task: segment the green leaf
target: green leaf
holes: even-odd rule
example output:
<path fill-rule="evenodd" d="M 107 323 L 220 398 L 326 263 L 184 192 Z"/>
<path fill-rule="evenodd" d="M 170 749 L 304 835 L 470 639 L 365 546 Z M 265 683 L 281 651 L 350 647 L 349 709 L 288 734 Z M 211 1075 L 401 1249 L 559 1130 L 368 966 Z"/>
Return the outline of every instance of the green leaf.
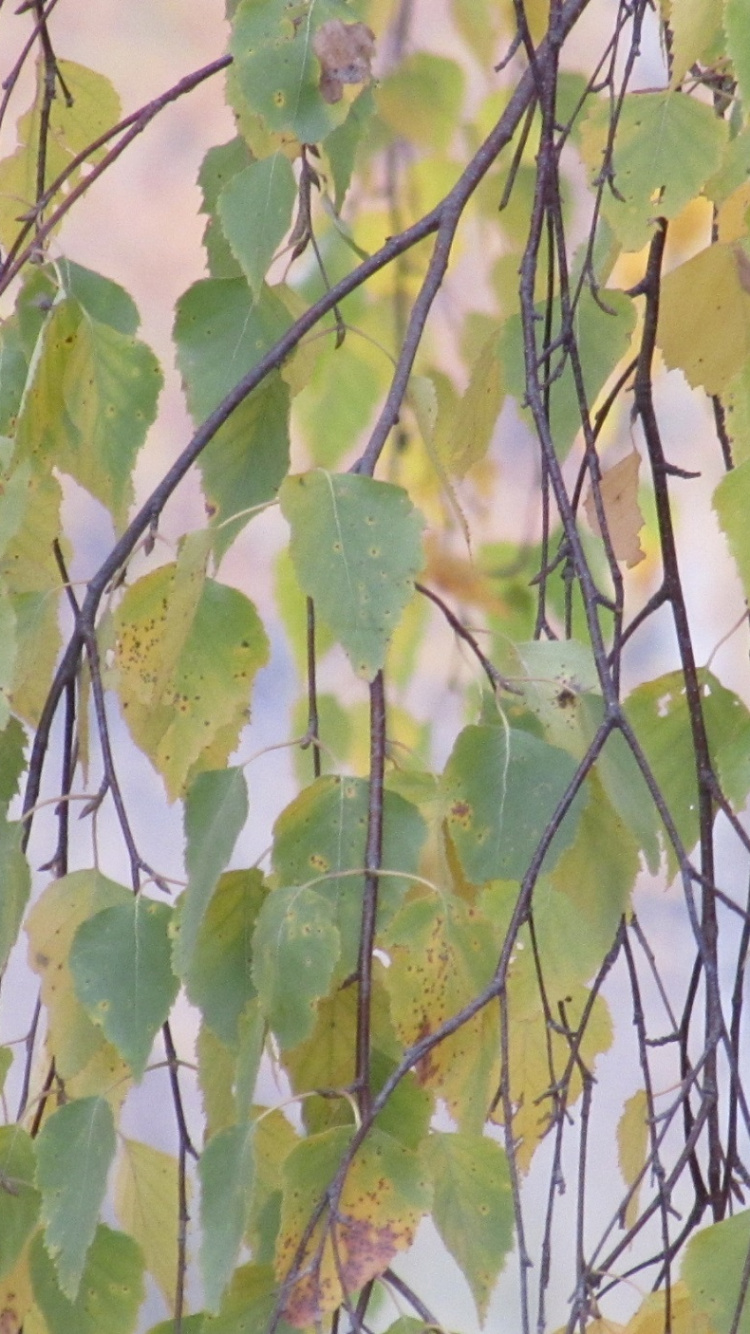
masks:
<path fill-rule="evenodd" d="M 335 922 L 337 905 L 311 887 L 286 886 L 275 890 L 267 897 L 259 915 L 253 942 L 253 976 L 261 1005 L 282 1048 L 295 1045 L 303 1040 L 313 1028 L 318 1000 L 326 993 L 340 954 L 340 935 Z"/>
<path fill-rule="evenodd" d="M 18 792 L 20 778 L 25 766 L 24 750 L 27 738 L 22 724 L 15 718 L 11 718 L 0 734 L 0 802 L 5 803 L 10 802 Z"/>
<path fill-rule="evenodd" d="M 750 16 L 743 0 L 725 0 L 724 9 L 724 27 L 726 36 L 727 52 L 733 64 L 734 72 L 742 99 L 746 120 L 750 109 Z"/>
<path fill-rule="evenodd" d="M 197 771 L 218 768 L 227 760 L 248 717 L 248 694 L 255 674 L 268 658 L 268 641 L 253 604 L 238 590 L 205 578 L 205 534 L 197 534 L 197 543 L 184 543 L 178 563 L 157 569 L 129 587 L 115 615 L 116 653 L 119 692 L 124 715 L 134 739 L 164 778 L 170 798 L 178 795 Z"/>
<path fill-rule="evenodd" d="M 240 264 L 254 298 L 259 300 L 267 271 L 280 244 L 290 227 L 297 187 L 292 168 L 287 156 L 279 152 L 250 166 L 230 179 L 218 198 L 218 212 L 223 230 L 235 257 Z"/>
<path fill-rule="evenodd" d="M 209 273 L 212 278 L 232 278 L 241 276 L 242 270 L 233 255 L 216 215 L 218 199 L 227 182 L 253 162 L 254 158 L 243 138 L 238 136 L 227 143 L 210 148 L 203 159 L 198 178 L 203 198 L 201 212 L 209 215 L 202 240 L 206 250 Z"/>
<path fill-rule="evenodd" d="M 470 725 L 460 733 L 447 764 L 442 781 L 447 827 L 467 877 L 476 885 L 492 879 L 522 879 L 541 838 L 576 769 L 575 761 L 566 753 L 521 730 L 484 725 Z M 579 799 L 567 815 L 548 852 L 545 864 L 548 868 L 574 839 L 580 805 Z"/>
<path fill-rule="evenodd" d="M 422 520 L 402 488 L 357 475 L 334 475 L 318 470 L 288 478 L 280 490 L 281 509 L 291 528 L 291 553 L 300 586 L 316 602 L 316 607 L 346 651 L 357 674 L 370 681 L 384 664 L 388 644 L 413 590 L 413 582 L 423 565 L 421 542 Z"/>
<path fill-rule="evenodd" d="M 155 1037 L 167 1018 L 178 989 L 178 981 L 171 969 L 169 931 L 172 908 L 139 895 L 132 895 L 127 904 L 108 908 L 81 924 L 71 945 L 70 964 L 78 998 L 93 1021 L 100 1024 L 106 1036 L 130 1065 L 137 1082 L 142 1077 Z"/>
<path fill-rule="evenodd" d="M 211 1334 L 256 1334 L 269 1328 L 278 1296 L 278 1287 L 272 1267 L 268 1264 L 253 1263 L 241 1266 L 235 1272 L 218 1314 L 203 1328 Z M 279 1334 L 296 1334 L 282 1318 L 276 1327 Z"/>
<path fill-rule="evenodd" d="M 250 1114 L 255 1095 L 261 1061 L 263 1056 L 267 1031 L 266 1021 L 257 997 L 248 1002 L 238 1022 L 238 1034 L 235 1091 L 235 1098 L 238 1117 L 246 1119 Z"/>
<path fill-rule="evenodd" d="M 200 456 L 199 464 L 209 511 L 214 519 L 214 549 L 217 560 L 221 559 L 240 531 L 253 516 L 252 511 L 265 505 L 275 497 L 289 467 L 289 389 L 280 375 L 274 372 L 238 406 L 212 439 Z"/>
<path fill-rule="evenodd" d="M 750 596 L 750 537 L 746 521 L 750 499 L 750 458 L 723 476 L 714 492 L 713 506 L 737 567 L 746 596 Z"/>
<path fill-rule="evenodd" d="M 301 428 L 312 459 L 318 465 L 327 468 L 335 467 L 352 446 L 367 424 L 383 387 L 380 377 L 368 358 L 357 350 L 352 338 L 348 337 L 332 356 L 318 356 L 311 377 L 299 395 L 295 396 L 293 408 L 293 421 Z M 347 393 L 341 393 L 342 382 L 347 384 Z"/>
<path fill-rule="evenodd" d="M 257 994 L 252 978 L 250 943 L 259 911 L 267 892 L 262 873 L 257 870 L 229 871 L 220 877 L 199 927 L 191 960 L 185 975 L 186 989 L 191 1002 L 200 1008 L 205 1021 L 226 1045 L 233 1046 L 238 1041 L 238 1022 L 247 1002 Z"/>
<path fill-rule="evenodd" d="M 420 50 L 400 61 L 397 69 L 386 77 L 377 89 L 376 102 L 379 114 L 395 135 L 402 136 L 407 126 L 409 139 L 435 156 L 437 152 L 447 150 L 457 127 L 464 94 L 464 74 L 457 61 Z"/>
<path fill-rule="evenodd" d="M 685 207 L 719 166 L 728 135 L 727 124 L 714 114 L 713 108 L 680 91 L 628 93 L 623 100 L 614 143 L 614 191 L 605 185 L 601 210 L 627 250 L 636 251 L 648 243 L 657 217 L 673 218 Z M 610 126 L 611 109 L 608 99 L 595 103 L 581 125 L 581 152 L 594 182 L 601 172 Z"/>
<path fill-rule="evenodd" d="M 583 982 L 595 973 L 600 962 L 612 945 L 622 916 L 628 909 L 632 892 L 640 869 L 639 846 L 623 819 L 620 810 L 605 793 L 597 777 L 590 776 L 585 785 L 586 803 L 581 814 L 574 843 L 562 855 L 551 874 L 552 883 L 561 890 L 570 910 L 571 932 L 576 938 L 569 957 L 583 956 L 573 981 Z M 543 917 L 554 901 L 554 896 L 535 895 L 534 922 L 560 952 L 564 953 L 558 924 L 552 917 L 545 925 Z M 543 966 L 547 978 L 547 962 Z"/>
<path fill-rule="evenodd" d="M 433 1218 L 444 1243 L 459 1265 L 472 1291 L 480 1321 L 484 1323 L 492 1290 L 513 1245 L 513 1207 L 507 1158 L 499 1144 L 484 1136 L 433 1132 L 422 1146 L 421 1156 L 429 1171 L 433 1184 Z"/>
<path fill-rule="evenodd" d="M 34 1296 L 44 1318 L 48 1334 L 112 1334 L 133 1334 L 137 1325 L 138 1313 L 145 1294 L 142 1253 L 133 1238 L 102 1225 L 97 1228 L 76 1299 L 71 1300 L 62 1289 L 40 1234 L 31 1242 L 30 1267 Z"/>
<path fill-rule="evenodd" d="M 176 1158 L 147 1144 L 122 1137 L 115 1187 L 115 1210 L 119 1222 L 141 1247 L 147 1269 L 156 1280 L 170 1308 L 174 1304 L 176 1277 L 178 1270 L 178 1241 L 176 1221 L 179 1216 L 179 1193 L 178 1164 Z"/>
<path fill-rule="evenodd" d="M 138 308 L 129 293 L 117 283 L 62 256 L 55 264 L 65 294 L 78 302 L 84 312 L 95 322 L 106 325 L 125 336 L 135 335 L 140 323 Z"/>
<path fill-rule="evenodd" d="M 36 1224 L 40 1208 L 40 1196 L 34 1184 L 36 1161 L 34 1143 L 26 1131 L 19 1125 L 0 1126 L 0 1278 L 12 1270 Z"/>
<path fill-rule="evenodd" d="M 661 791 L 686 851 L 690 852 L 697 842 L 699 835 L 696 763 L 693 749 L 684 679 L 678 671 L 645 683 L 632 692 L 626 702 L 626 711 Z M 739 809 L 744 803 L 750 781 L 750 769 L 746 763 L 735 764 L 732 753 L 739 739 L 743 737 L 745 746 L 750 745 L 750 714 L 740 699 L 726 688 L 706 669 L 699 671 L 702 707 L 712 761 L 719 769 L 721 757 L 725 759 L 723 778 L 730 801 Z M 660 831 L 666 847 L 669 870 L 672 876 L 676 873 L 678 862 L 670 840 Z"/>
<path fill-rule="evenodd" d="M 357 150 L 375 110 L 375 103 L 371 87 L 367 85 L 357 96 L 349 108 L 345 121 L 326 136 L 322 146 L 328 158 L 334 185 L 334 211 L 339 214 L 349 188 Z"/>
<path fill-rule="evenodd" d="M 319 89 L 320 67 L 313 50 L 314 33 L 322 23 L 336 17 L 350 23 L 356 16 L 347 0 L 301 0 L 292 13 L 286 0 L 244 0 L 238 6 L 233 20 L 230 50 L 235 62 L 235 87 L 246 109 L 261 117 L 267 128 L 275 132 L 290 132 L 302 143 L 317 143 L 346 117 L 345 101 L 333 105 L 325 101 Z"/>
<path fill-rule="evenodd" d="M 182 899 L 174 950 L 175 962 L 179 975 L 184 976 L 189 968 L 195 951 L 199 931 L 211 897 L 220 875 L 232 854 L 238 836 L 246 821 L 248 812 L 247 784 L 241 767 L 200 773 L 192 783 L 185 801 L 186 868 L 188 873 L 188 884 Z"/>
<path fill-rule="evenodd" d="M 76 1302 L 88 1254 L 96 1231 L 98 1214 L 105 1196 L 108 1172 L 115 1153 L 116 1141 L 113 1115 L 109 1103 L 102 1097 L 92 1097 L 66 1103 L 54 1112 L 44 1124 L 37 1140 L 37 1185 L 42 1195 L 42 1219 L 45 1225 L 45 1245 L 54 1262 L 60 1290 L 71 1302 Z"/>
<path fill-rule="evenodd" d="M 287 311 L 278 297 L 265 287 L 255 302 L 244 278 L 201 280 L 190 287 L 177 303 L 173 335 L 177 350 L 177 363 L 185 385 L 189 410 L 196 423 L 202 421 L 224 398 L 236 384 L 260 359 L 285 331 L 290 322 Z"/>
<path fill-rule="evenodd" d="M 685 1249 L 681 1271 L 681 1275 L 689 1291 L 694 1306 L 708 1321 L 715 1334 L 730 1334 L 730 1330 L 740 1334 L 750 1334 L 750 1309 L 746 1300 L 738 1324 L 734 1325 L 737 1307 L 741 1292 L 741 1283 L 750 1244 L 750 1211 L 744 1210 L 733 1217 L 705 1228 L 690 1239 Z"/>
<path fill-rule="evenodd" d="M 24 825 L 20 822 L 11 822 L 6 819 L 5 810 L 0 808 L 0 881 L 2 892 L 0 899 L 0 968 L 4 968 L 18 935 L 23 915 L 29 896 L 31 884 L 29 865 L 23 851 Z"/>
<path fill-rule="evenodd" d="M 217 1311 L 236 1264 L 245 1229 L 254 1173 L 254 1125 L 242 1124 L 224 1130 L 209 1140 L 202 1153 L 198 1168 L 201 1185 L 201 1262 L 206 1306 L 213 1314 Z"/>
<path fill-rule="evenodd" d="M 623 293 L 607 289 L 600 291 L 597 301 L 586 288 L 577 303 L 573 320 L 573 329 L 577 342 L 588 406 L 592 408 L 611 374 L 628 351 L 636 319 L 635 303 Z M 566 457 L 581 427 L 581 415 L 577 389 L 569 356 L 563 366 L 560 353 L 553 354 L 551 368 L 554 374 L 550 384 L 550 428 L 556 451 L 562 459 Z M 512 393 L 520 405 L 526 398 L 526 376 L 521 315 L 515 314 L 505 321 L 500 337 L 500 355 L 505 371 L 507 393 Z M 522 415 L 527 422 L 531 420 L 530 408 L 522 408 Z M 561 319 L 557 311 L 557 326 Z"/>
<path fill-rule="evenodd" d="M 341 940 L 345 972 L 355 968 L 361 924 L 361 905 L 364 879 L 346 872 L 360 871 L 364 868 L 368 812 L 369 786 L 365 779 L 331 776 L 322 777 L 305 789 L 283 811 L 274 825 L 273 866 L 278 881 L 284 885 L 298 885 L 322 878 L 315 890 L 333 904 Z M 382 869 L 417 874 L 420 856 L 427 832 L 425 823 L 417 808 L 394 792 L 384 792 Z M 411 882 L 394 875 L 379 877 L 378 927 L 383 930 L 402 901 Z"/>

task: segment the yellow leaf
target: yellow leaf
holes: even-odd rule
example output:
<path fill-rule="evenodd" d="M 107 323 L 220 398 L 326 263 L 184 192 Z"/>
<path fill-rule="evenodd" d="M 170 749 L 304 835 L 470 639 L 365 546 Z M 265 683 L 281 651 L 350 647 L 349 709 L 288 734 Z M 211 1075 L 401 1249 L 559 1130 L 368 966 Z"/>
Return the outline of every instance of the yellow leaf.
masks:
<path fill-rule="evenodd" d="M 744 239 L 748 233 L 748 212 L 750 208 L 750 181 L 746 181 L 731 193 L 718 209 L 717 217 L 718 241 L 727 243 Z"/>
<path fill-rule="evenodd" d="M 678 1281 L 671 1284 L 670 1301 L 670 1322 L 671 1334 L 713 1334 L 713 1328 L 707 1317 L 694 1308 L 689 1290 L 683 1281 Z M 647 1296 L 626 1327 L 626 1334 L 663 1334 L 665 1327 L 665 1292 L 661 1291 Z"/>
<path fill-rule="evenodd" d="M 441 457 L 452 474 L 460 478 L 464 477 L 471 467 L 484 458 L 490 445 L 505 394 L 500 356 L 498 352 L 498 333 L 494 332 L 482 348 L 472 368 L 470 380 L 465 392 L 457 404 L 455 412 L 440 430 L 436 444 Z"/>
<path fill-rule="evenodd" d="M 676 0 L 671 6 L 670 21 L 673 36 L 672 51 L 672 72 L 670 87 L 677 88 L 693 64 L 701 59 L 721 31 L 722 10 L 715 0 Z"/>
<path fill-rule="evenodd" d="M 142 1248 L 147 1269 L 155 1279 L 169 1306 L 173 1309 L 177 1277 L 179 1209 L 177 1160 L 145 1143 L 123 1138 L 115 1186 L 115 1208 L 121 1227 L 132 1235 Z"/>
<path fill-rule="evenodd" d="M 608 534 L 616 559 L 625 561 L 628 568 L 632 568 L 646 558 L 640 545 L 639 532 L 645 523 L 637 501 L 640 454 L 634 450 L 601 476 L 600 493 Z M 602 533 L 596 508 L 593 490 L 591 488 L 584 502 L 585 513 L 592 530 L 601 537 Z"/>
<path fill-rule="evenodd" d="M 61 1078 L 68 1080 L 84 1068 L 99 1049 L 106 1045 L 102 1030 L 91 1021 L 76 996 L 68 961 L 72 940 L 80 924 L 99 911 L 130 899 L 129 891 L 93 871 L 80 871 L 53 881 L 44 891 L 31 910 L 26 927 L 29 940 L 29 964 L 41 979 L 41 998 L 47 1012 L 47 1046 Z"/>
<path fill-rule="evenodd" d="M 205 1125 L 204 1137 L 206 1142 L 220 1132 L 236 1123 L 237 1119 L 236 1101 L 234 1095 L 234 1081 L 236 1064 L 235 1055 L 203 1021 L 201 1025 L 196 1044 L 198 1075 Z"/>
<path fill-rule="evenodd" d="M 647 1122 L 648 1108 L 645 1090 L 639 1090 L 626 1101 L 617 1129 L 618 1155 L 621 1173 L 629 1189 L 633 1187 L 645 1164 L 648 1145 L 648 1126 Z M 635 1189 L 623 1213 L 624 1227 L 628 1230 L 633 1226 L 638 1216 L 638 1202 L 639 1190 Z"/>
<path fill-rule="evenodd" d="M 553 1091 L 569 1065 L 571 1047 L 566 1038 L 559 1032 L 550 1032 L 540 1000 L 534 1012 L 527 1011 L 516 1018 L 511 1007 L 509 1031 L 510 1061 L 510 1096 L 513 1109 L 513 1138 L 517 1145 L 516 1162 L 521 1173 L 527 1171 L 537 1147 L 553 1125 L 556 1108 Z M 593 1068 L 596 1056 L 608 1049 L 612 1041 L 612 1023 L 607 1004 L 598 996 L 591 1010 L 585 1032 L 577 1050 L 584 1065 L 589 1071 Z M 587 987 L 575 987 L 565 999 L 566 1020 L 574 1031 L 589 995 Z M 582 1085 L 578 1064 L 571 1073 L 567 1088 L 566 1107 L 570 1108 L 581 1095 Z M 503 1112 L 500 1104 L 492 1116 L 499 1123 L 503 1123 Z M 513 991 L 511 983 L 510 1003 L 513 1007 Z"/>
<path fill-rule="evenodd" d="M 750 359 L 750 262 L 744 250 L 736 243 L 719 243 L 708 247 L 667 275 L 662 282 L 659 326 L 657 338 L 668 368 L 681 368 L 692 387 L 700 385 L 710 394 L 721 393 Z"/>
<path fill-rule="evenodd" d="M 28 1322 L 28 1316 L 33 1304 L 33 1294 L 28 1265 L 28 1246 L 26 1246 L 12 1270 L 0 1280 L 0 1334 L 21 1334 L 22 1329 L 27 1330 L 31 1328 Z"/>

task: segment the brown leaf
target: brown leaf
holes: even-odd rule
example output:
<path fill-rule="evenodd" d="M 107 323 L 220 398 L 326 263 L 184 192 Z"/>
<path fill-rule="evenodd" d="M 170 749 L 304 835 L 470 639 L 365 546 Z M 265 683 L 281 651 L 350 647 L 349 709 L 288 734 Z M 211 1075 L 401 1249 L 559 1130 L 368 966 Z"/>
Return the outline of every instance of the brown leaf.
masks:
<path fill-rule="evenodd" d="M 637 500 L 640 457 L 638 451 L 634 450 L 601 476 L 600 493 L 608 534 L 616 560 L 625 562 L 628 568 L 632 568 L 646 558 L 639 541 L 639 534 L 644 522 Z M 592 530 L 601 537 L 602 533 L 596 509 L 593 492 L 590 488 L 584 502 L 585 513 Z"/>
<path fill-rule="evenodd" d="M 413 1241 L 413 1228 L 399 1229 L 392 1224 L 378 1227 L 364 1219 L 342 1216 L 335 1228 L 335 1240 L 327 1243 L 331 1251 L 328 1266 L 315 1264 L 295 1282 L 282 1312 L 283 1320 L 296 1328 L 303 1329 L 319 1321 L 341 1302 L 342 1293 L 351 1294 L 384 1272 L 398 1252 Z"/>
<path fill-rule="evenodd" d="M 319 87 L 324 100 L 330 104 L 341 100 L 344 84 L 365 83 L 371 76 L 371 61 L 375 51 L 375 35 L 368 26 L 360 22 L 346 24 L 337 18 L 324 23 L 317 29 L 313 41 L 313 49 L 321 67 Z"/>

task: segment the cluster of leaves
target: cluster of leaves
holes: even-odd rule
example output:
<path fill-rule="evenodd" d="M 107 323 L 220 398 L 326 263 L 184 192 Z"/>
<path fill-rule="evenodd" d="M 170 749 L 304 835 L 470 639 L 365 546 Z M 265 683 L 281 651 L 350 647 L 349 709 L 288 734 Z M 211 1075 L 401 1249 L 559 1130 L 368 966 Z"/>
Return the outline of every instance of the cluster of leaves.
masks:
<path fill-rule="evenodd" d="M 420 49 L 407 0 L 228 0 L 229 53 L 124 120 L 109 80 L 56 55 L 44 0 L 34 0 L 34 37 L 3 86 L 10 96 L 24 62 L 37 53 L 36 91 L 0 171 L 0 288 L 12 303 L 0 329 L 0 966 L 26 941 L 40 997 L 20 1058 L 1 1048 L 6 1118 L 0 1130 L 0 1326 L 33 1334 L 135 1330 L 150 1274 L 170 1309 L 160 1332 L 367 1328 L 382 1290 L 402 1309 L 392 1334 L 439 1326 L 440 1313 L 398 1273 L 398 1260 L 428 1216 L 466 1279 L 481 1322 L 511 1254 L 518 1262 L 521 1329 L 545 1328 L 554 1266 L 571 1294 L 568 1329 L 604 1327 L 608 1296 L 644 1272 L 655 1289 L 630 1320 L 629 1333 L 748 1330 L 750 1120 L 742 1074 L 742 986 L 750 910 L 729 893 L 714 834 L 719 811 L 731 835 L 733 864 L 750 854 L 741 812 L 750 791 L 750 711 L 695 655 L 671 511 L 674 481 L 692 474 L 665 458 L 654 379 L 656 353 L 710 404 L 723 476 L 710 499 L 746 591 L 750 592 L 750 252 L 750 29 L 745 0 L 663 1 L 664 87 L 636 91 L 637 53 L 658 26 L 646 2 L 452 0 L 449 17 L 460 60 Z M 63 219 L 162 107 L 223 70 L 237 137 L 209 151 L 200 170 L 207 272 L 177 302 L 173 343 L 196 433 L 135 514 L 132 471 L 156 414 L 163 375 L 125 290 L 60 253 Z M 251 574 L 241 589 L 221 577 L 222 562 L 250 522 L 277 505 L 289 536 L 276 568 L 279 609 L 303 686 L 293 725 L 300 791 L 273 821 L 269 864 L 228 869 L 248 815 L 253 770 L 234 762 L 270 642 Z M 118 706 L 133 741 L 184 809 L 185 877 L 179 893 L 133 834 L 130 795 L 110 724 Z M 632 904 L 641 871 L 677 881 L 694 946 L 670 994 Z M 618 1165 L 594 1193 L 589 1142 L 615 1025 L 630 1018 L 642 1087 L 618 1091 Z M 433 769 L 447 724 L 410 708 L 423 644 L 448 628 L 462 711 L 443 768 Z M 80 533 L 64 530 L 61 501 L 72 481 L 109 512 L 114 539 L 80 598 L 67 573 Z M 166 1066 L 175 1117 L 176 1154 L 124 1133 L 130 1092 Z M 191 468 L 199 469 L 209 519 L 163 563 L 154 542 L 162 511 Z M 623 693 L 644 627 L 665 608 L 675 626 L 675 670 Z M 535 520 L 518 533 L 520 485 L 499 449 L 497 422 L 536 458 Z M 101 870 L 96 818 L 111 803 L 131 874 L 128 888 Z M 533 1314 L 526 1177 L 538 1169 L 548 1178 Z M 586 10 L 604 27 L 599 50 L 567 55 Z M 179 993 L 198 1017 L 194 1054 L 172 1032 Z M 45 846 L 46 877 L 33 896 L 26 852 L 31 827 Z M 572 1247 L 556 1223 L 565 1179 L 575 1200 Z M 607 985 L 622 976 L 633 1014 L 611 1015 Z M 655 517 L 645 527 L 638 501 L 639 473 L 650 475 Z M 607 1191 L 612 1221 L 594 1232 L 588 1200 Z M 89 842 L 71 838 L 70 815 L 82 788 Z M 42 775 L 59 762 L 52 813 L 39 804 Z M 268 1069 L 290 1096 L 260 1106 Z M 632 407 L 631 445 L 616 445 Z"/>

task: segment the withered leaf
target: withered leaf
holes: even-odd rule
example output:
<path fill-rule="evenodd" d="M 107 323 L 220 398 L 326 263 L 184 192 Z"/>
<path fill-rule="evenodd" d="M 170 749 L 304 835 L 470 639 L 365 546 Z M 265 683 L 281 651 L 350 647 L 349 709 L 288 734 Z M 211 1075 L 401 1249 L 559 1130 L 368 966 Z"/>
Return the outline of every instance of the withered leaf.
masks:
<path fill-rule="evenodd" d="M 606 520 L 607 531 L 616 560 L 624 560 L 628 568 L 632 568 L 646 558 L 640 544 L 639 534 L 644 522 L 637 500 L 640 457 L 638 451 L 634 449 L 618 463 L 601 475 L 600 494 Z M 584 501 L 585 514 L 592 530 L 600 536 L 602 532 L 597 513 L 593 492 L 591 487 Z"/>
<path fill-rule="evenodd" d="M 348 24 L 339 19 L 331 19 L 320 26 L 314 36 L 313 49 L 321 67 L 319 86 L 321 94 L 325 101 L 332 104 L 341 100 L 344 84 L 365 83 L 371 76 L 371 61 L 375 51 L 375 35 L 367 25 L 360 22 Z"/>

